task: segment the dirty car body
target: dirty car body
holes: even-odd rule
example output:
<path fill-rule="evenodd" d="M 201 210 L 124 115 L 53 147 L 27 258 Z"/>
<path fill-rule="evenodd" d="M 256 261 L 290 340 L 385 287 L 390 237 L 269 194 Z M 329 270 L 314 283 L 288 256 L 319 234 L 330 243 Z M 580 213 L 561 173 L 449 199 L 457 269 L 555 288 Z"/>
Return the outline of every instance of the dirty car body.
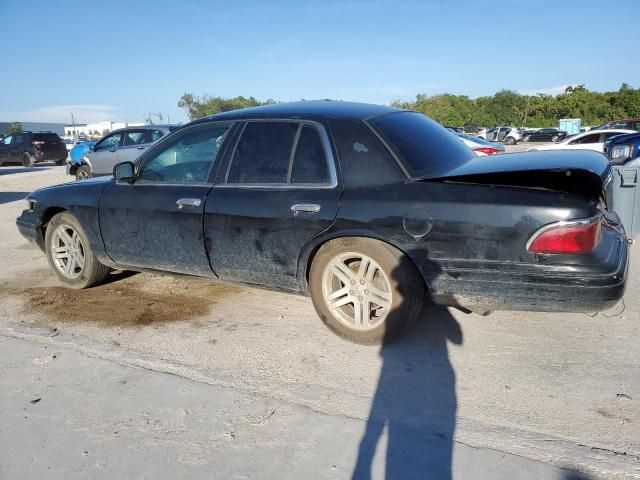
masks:
<path fill-rule="evenodd" d="M 114 268 L 188 274 L 306 294 L 309 290 L 309 272 L 317 253 L 326 242 L 347 237 L 372 239 L 401 253 L 415 267 L 434 302 L 477 310 L 599 311 L 613 306 L 621 297 L 625 288 L 628 246 L 610 200 L 610 167 L 604 155 L 593 152 L 541 152 L 478 157 L 445 129 L 420 114 L 380 106 L 326 101 L 281 104 L 223 113 L 192 122 L 154 145 L 135 162 L 132 178 L 100 178 L 41 189 L 29 195 L 30 207 L 16 220 L 21 233 L 45 250 L 45 232 L 51 217 L 67 210 L 79 221 L 99 262 Z M 264 142 L 276 135 L 291 163 L 280 178 L 268 158 L 262 166 L 251 141 Z M 594 236 L 586 247 L 579 231 L 568 231 L 569 246 L 547 242 L 538 252 L 534 247 L 539 236 L 588 227 Z M 167 167 L 164 151 L 172 150 L 170 163 L 182 155 L 197 155 L 195 145 L 214 144 L 211 156 Z M 315 153 L 297 157 L 302 144 Z M 187 147 L 171 150 L 169 146 L 183 141 Z M 193 164 L 186 173 L 179 170 Z"/>

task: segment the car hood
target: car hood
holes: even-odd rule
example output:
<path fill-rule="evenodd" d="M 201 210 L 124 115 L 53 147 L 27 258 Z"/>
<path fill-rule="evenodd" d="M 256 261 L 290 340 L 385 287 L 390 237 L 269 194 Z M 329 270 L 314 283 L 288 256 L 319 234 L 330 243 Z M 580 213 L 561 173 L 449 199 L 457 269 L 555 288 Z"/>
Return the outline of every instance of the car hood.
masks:
<path fill-rule="evenodd" d="M 625 143 L 636 140 L 636 139 L 640 138 L 640 132 L 636 132 L 634 133 L 625 133 L 627 134 L 622 133 L 611 137 L 607 142 L 609 144 L 616 144 Z"/>
<path fill-rule="evenodd" d="M 560 150 L 558 151 L 540 151 L 475 157 L 463 164 L 435 177 L 417 179 L 423 181 L 445 181 L 480 184 L 545 189 L 583 195 L 591 198 L 608 197 L 605 191 L 611 171 L 608 160 L 603 154 L 593 151 L 582 151 Z M 612 202 L 607 198 L 607 204 Z"/>
<path fill-rule="evenodd" d="M 48 192 L 54 190 L 67 190 L 71 191 L 90 188 L 100 188 L 101 184 L 103 186 L 112 181 L 113 181 L 113 176 L 103 176 L 99 177 L 83 180 L 48 186 L 34 191 L 28 197 L 36 196 L 40 193 Z"/>

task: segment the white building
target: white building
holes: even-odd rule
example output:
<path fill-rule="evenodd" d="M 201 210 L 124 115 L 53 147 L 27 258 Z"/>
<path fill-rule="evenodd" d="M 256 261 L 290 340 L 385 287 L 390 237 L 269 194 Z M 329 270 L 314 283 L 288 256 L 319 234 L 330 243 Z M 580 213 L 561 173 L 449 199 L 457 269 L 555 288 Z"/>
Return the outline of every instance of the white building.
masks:
<path fill-rule="evenodd" d="M 64 135 L 70 137 L 85 136 L 90 137 L 103 136 L 117 129 L 128 127 L 141 126 L 146 124 L 143 122 L 135 122 L 131 123 L 125 122 L 120 122 L 103 121 L 99 122 L 86 124 L 65 125 L 64 130 Z"/>

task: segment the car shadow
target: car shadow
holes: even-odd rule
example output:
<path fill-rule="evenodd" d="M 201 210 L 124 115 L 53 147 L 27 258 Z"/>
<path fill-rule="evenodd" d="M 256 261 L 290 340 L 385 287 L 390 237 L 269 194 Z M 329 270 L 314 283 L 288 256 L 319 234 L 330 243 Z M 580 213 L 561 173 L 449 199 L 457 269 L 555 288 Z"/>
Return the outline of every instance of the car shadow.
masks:
<path fill-rule="evenodd" d="M 440 307 L 427 300 L 415 325 L 403 334 L 403 338 L 395 343 L 384 343 L 379 352 L 383 361 L 364 436 L 360 442 L 358 457 L 352 476 L 356 480 L 372 478 L 373 457 L 386 429 L 386 450 L 385 479 L 433 479 L 446 480 L 451 478 L 452 454 L 457 409 L 455 373 L 448 354 L 449 343 L 462 346 L 463 336 L 459 324 L 446 308 Z M 400 267 L 391 276 L 396 277 Z"/>
<path fill-rule="evenodd" d="M 46 166 L 42 164 L 37 164 L 32 167 L 24 167 L 20 166 L 10 167 L 0 167 L 0 176 L 7 175 L 22 173 L 26 173 L 31 172 L 48 170 L 52 166 L 56 164 L 49 165 L 47 163 Z"/>
<path fill-rule="evenodd" d="M 31 192 L 0 192 L 0 204 L 10 203 L 16 201 L 24 199 Z"/>

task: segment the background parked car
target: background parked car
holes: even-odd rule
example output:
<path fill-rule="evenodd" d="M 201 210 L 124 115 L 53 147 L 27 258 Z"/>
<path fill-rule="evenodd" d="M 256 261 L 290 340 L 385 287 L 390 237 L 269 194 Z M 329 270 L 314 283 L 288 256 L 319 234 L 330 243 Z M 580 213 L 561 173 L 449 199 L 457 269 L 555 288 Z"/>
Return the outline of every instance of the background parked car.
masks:
<path fill-rule="evenodd" d="M 117 130 L 107 135 L 102 139 L 90 147 L 89 151 L 84 154 L 80 163 L 71 162 L 68 168 L 68 173 L 79 179 L 89 178 L 94 176 L 111 175 L 115 164 L 124 161 L 134 161 L 151 145 L 178 127 L 174 125 L 150 125 L 126 128 Z"/>
<path fill-rule="evenodd" d="M 556 128 L 542 128 L 536 131 L 528 130 L 524 131 L 522 135 L 524 142 L 557 142 L 563 139 L 567 136 L 567 133 Z"/>
<path fill-rule="evenodd" d="M 529 148 L 528 151 L 545 150 L 559 150 L 568 149 L 591 150 L 602 152 L 603 148 L 604 142 L 610 138 L 617 135 L 626 134 L 635 132 L 631 130 L 613 129 L 607 130 L 594 130 L 572 136 L 556 143 Z"/>
<path fill-rule="evenodd" d="M 4 137 L 0 146 L 0 165 L 7 163 L 21 163 L 26 167 L 33 166 L 36 162 L 53 161 L 58 165 L 64 165 L 68 154 L 67 150 L 65 145 L 57 134 L 52 132 L 43 132 L 35 133 L 27 131 L 12 133 Z"/>
<path fill-rule="evenodd" d="M 495 127 L 486 131 L 483 136 L 482 132 L 478 136 L 492 142 L 500 142 L 504 143 L 508 145 L 514 145 L 523 138 L 518 129 L 513 127 L 500 126 L 502 127 Z"/>
<path fill-rule="evenodd" d="M 504 145 L 498 143 L 490 142 L 479 137 L 465 134 L 457 133 L 452 133 L 459 138 L 464 144 L 470 148 L 479 156 L 483 156 L 504 153 L 505 149 Z"/>
<path fill-rule="evenodd" d="M 603 151 L 612 164 L 622 164 L 635 167 L 640 166 L 640 132 L 635 132 L 624 135 L 615 135 L 604 143 Z"/>
<path fill-rule="evenodd" d="M 640 118 L 629 118 L 625 119 L 615 120 L 598 127 L 598 129 L 609 129 L 614 128 L 621 129 L 625 129 L 637 131 L 640 131 Z"/>

